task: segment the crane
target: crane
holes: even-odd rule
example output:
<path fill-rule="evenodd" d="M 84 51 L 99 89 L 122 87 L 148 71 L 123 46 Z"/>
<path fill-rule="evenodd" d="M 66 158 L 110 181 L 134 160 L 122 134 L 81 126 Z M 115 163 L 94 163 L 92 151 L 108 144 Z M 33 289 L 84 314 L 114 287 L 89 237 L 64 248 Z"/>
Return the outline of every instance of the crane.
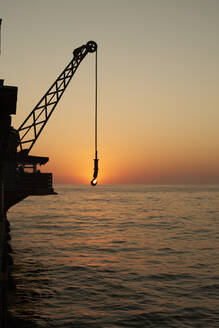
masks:
<path fill-rule="evenodd" d="M 96 52 L 96 75 L 95 110 L 95 148 L 94 171 L 93 178 L 90 185 L 96 185 L 97 181 L 98 168 L 97 147 L 97 45 L 95 41 L 90 41 L 85 45 L 83 45 L 73 51 L 73 58 L 44 95 L 17 130 L 19 134 L 18 143 L 18 154 L 17 152 L 18 165 L 21 164 L 20 168 L 23 168 L 28 165 L 33 165 L 34 170 L 36 173 L 36 164 L 44 164 L 49 160 L 46 157 L 30 156 L 29 153 L 36 142 L 63 94 L 75 73 L 80 64 L 87 54 L 90 53 Z"/>

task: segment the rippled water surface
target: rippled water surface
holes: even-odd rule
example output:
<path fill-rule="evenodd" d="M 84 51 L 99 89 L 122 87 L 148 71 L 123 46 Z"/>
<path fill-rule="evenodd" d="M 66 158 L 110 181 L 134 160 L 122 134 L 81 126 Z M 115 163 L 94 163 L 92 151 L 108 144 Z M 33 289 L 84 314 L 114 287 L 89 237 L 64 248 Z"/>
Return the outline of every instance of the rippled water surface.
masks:
<path fill-rule="evenodd" d="M 219 186 L 99 186 L 94 188 L 87 186 L 56 186 L 57 196 L 31 197 L 11 209 L 8 215 L 11 226 L 11 231 L 14 265 L 13 275 L 17 285 L 9 300 L 9 310 L 15 321 L 24 327 L 46 327 L 50 328 L 81 327 L 93 327 L 97 328 L 118 327 L 219 327 L 219 215 Z"/>

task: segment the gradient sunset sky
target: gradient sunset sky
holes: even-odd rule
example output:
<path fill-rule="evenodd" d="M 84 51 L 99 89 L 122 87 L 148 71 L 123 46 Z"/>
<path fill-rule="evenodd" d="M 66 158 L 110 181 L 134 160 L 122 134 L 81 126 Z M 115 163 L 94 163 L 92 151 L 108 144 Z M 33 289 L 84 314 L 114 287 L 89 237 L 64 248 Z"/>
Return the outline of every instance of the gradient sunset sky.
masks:
<path fill-rule="evenodd" d="M 2 47 L 0 60 L 1 76 L 6 85 L 15 85 L 19 87 L 18 96 L 17 115 L 13 119 L 13 126 L 17 129 L 26 117 L 71 59 L 73 50 L 90 40 L 96 41 L 98 45 L 99 94 L 99 148 L 100 166 L 99 179 L 101 183 L 191 184 L 200 183 L 219 183 L 219 42 L 218 38 L 219 26 L 219 0 L 77 0 L 1 0 L 0 15 L 2 19 Z M 88 54 L 81 64 L 46 127 L 31 152 L 32 155 L 50 156 L 50 162 L 45 166 L 44 171 L 53 172 L 55 183 L 89 183 L 93 172 L 94 142 L 94 54 Z"/>

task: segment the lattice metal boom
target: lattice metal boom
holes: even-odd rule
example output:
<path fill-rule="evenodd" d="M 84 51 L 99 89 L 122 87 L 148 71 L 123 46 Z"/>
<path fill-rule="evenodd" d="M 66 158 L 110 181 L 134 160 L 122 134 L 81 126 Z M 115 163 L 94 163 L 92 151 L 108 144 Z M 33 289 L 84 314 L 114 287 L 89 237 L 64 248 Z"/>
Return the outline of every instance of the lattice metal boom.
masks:
<path fill-rule="evenodd" d="M 18 129 L 20 138 L 19 145 L 19 151 L 24 152 L 28 154 L 32 148 L 39 136 L 51 115 L 76 71 L 79 65 L 86 55 L 90 52 L 95 52 L 97 49 L 97 45 L 94 41 L 90 41 L 85 45 L 83 45 L 73 51 L 73 58 L 49 89 Z"/>

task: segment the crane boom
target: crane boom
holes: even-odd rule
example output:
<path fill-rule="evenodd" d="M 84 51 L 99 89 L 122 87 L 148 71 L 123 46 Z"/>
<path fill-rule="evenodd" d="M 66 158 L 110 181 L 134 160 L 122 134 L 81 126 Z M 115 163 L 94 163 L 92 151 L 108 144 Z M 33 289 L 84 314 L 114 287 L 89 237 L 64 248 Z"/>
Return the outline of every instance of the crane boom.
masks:
<path fill-rule="evenodd" d="M 20 126 L 18 130 L 19 134 L 19 145 L 18 145 L 20 153 L 28 154 L 34 145 L 39 136 L 50 117 L 55 108 L 63 94 L 81 62 L 89 52 L 93 52 L 97 51 L 97 45 L 95 41 L 90 41 L 85 45 L 83 45 L 73 51 L 73 58 L 49 89 L 37 104 L 35 107 Z"/>

